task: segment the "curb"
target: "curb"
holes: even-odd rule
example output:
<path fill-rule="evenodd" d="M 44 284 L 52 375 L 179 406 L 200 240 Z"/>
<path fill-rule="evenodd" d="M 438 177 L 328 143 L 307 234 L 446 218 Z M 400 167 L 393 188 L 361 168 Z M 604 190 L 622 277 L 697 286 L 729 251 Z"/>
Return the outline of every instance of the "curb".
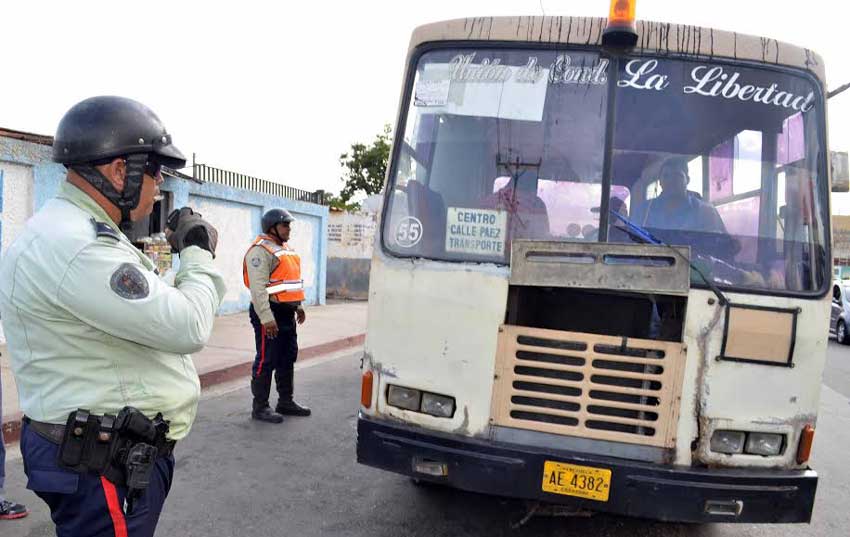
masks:
<path fill-rule="evenodd" d="M 250 375 L 253 362 L 251 361 L 205 372 L 199 375 L 202 390 Z M 359 334 L 330 342 L 299 349 L 298 360 L 302 361 L 361 345 L 365 342 L 365 334 Z M 19 412 L 4 420 L 2 427 L 5 444 L 12 444 L 19 441 L 23 414 Z"/>

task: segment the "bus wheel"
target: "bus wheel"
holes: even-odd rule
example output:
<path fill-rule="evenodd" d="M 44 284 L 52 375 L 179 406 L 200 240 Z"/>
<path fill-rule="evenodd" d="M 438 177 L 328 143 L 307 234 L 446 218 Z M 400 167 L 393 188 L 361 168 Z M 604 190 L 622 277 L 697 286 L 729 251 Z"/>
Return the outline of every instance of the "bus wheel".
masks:
<path fill-rule="evenodd" d="M 847 345 L 848 343 L 847 329 L 844 320 L 839 320 L 837 325 L 836 332 L 836 338 L 839 343 Z"/>

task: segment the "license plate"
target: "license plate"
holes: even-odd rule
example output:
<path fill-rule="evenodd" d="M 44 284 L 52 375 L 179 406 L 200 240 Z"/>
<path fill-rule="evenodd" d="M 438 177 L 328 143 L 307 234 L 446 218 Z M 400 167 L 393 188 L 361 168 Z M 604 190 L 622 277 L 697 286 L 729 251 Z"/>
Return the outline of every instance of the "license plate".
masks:
<path fill-rule="evenodd" d="M 612 470 L 549 461 L 545 461 L 542 482 L 542 490 L 550 493 L 573 496 L 597 501 L 608 502 Z"/>

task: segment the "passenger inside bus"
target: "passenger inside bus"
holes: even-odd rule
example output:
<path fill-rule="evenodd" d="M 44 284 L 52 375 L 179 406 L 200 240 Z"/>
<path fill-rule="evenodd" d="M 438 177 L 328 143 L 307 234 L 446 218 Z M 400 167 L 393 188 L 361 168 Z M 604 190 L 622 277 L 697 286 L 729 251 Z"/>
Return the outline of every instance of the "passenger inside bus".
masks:
<path fill-rule="evenodd" d="M 670 157 L 662 165 L 659 179 L 662 191 L 659 196 L 650 200 L 636 210 L 637 223 L 643 227 L 728 234 L 720 216 L 714 206 L 705 202 L 695 193 L 687 189 L 689 178 L 687 161 L 680 157 Z"/>

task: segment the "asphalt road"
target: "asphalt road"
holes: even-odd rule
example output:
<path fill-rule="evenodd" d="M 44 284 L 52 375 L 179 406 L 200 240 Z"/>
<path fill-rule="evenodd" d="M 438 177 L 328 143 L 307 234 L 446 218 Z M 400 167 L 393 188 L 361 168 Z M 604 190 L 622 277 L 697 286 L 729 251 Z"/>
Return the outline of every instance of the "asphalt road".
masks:
<path fill-rule="evenodd" d="M 848 398 L 850 398 L 850 346 L 842 345 L 831 339 L 829 345 L 826 364 L 822 383 Z"/>
<path fill-rule="evenodd" d="M 419 536 L 614 536 L 618 537 L 727 536 L 809 536 L 846 537 L 850 523 L 850 493 L 846 490 L 850 475 L 845 459 L 850 440 L 850 348 L 831 343 L 813 464 L 821 477 L 812 525 L 779 526 L 666 524 L 604 515 L 589 517 L 535 516 L 517 530 L 511 527 L 527 513 L 527 506 L 522 502 L 434 487 L 416 487 L 407 478 L 356 465 L 354 453 L 356 410 L 359 398 L 359 353 L 349 353 L 305 363 L 310 366 L 297 372 L 297 391 L 301 399 L 315 410 L 312 418 L 293 418 L 278 426 L 255 423 L 249 419 L 250 394 L 246 385 L 226 386 L 204 398 L 193 433 L 178 447 L 176 480 L 159 526 L 158 536 L 379 536 L 396 537 Z M 0 521 L 0 537 L 53 536 L 49 514 L 39 500 L 23 489 L 23 474 L 19 458 L 14 455 L 7 465 L 9 496 L 31 505 L 32 516 L 19 521 Z"/>

